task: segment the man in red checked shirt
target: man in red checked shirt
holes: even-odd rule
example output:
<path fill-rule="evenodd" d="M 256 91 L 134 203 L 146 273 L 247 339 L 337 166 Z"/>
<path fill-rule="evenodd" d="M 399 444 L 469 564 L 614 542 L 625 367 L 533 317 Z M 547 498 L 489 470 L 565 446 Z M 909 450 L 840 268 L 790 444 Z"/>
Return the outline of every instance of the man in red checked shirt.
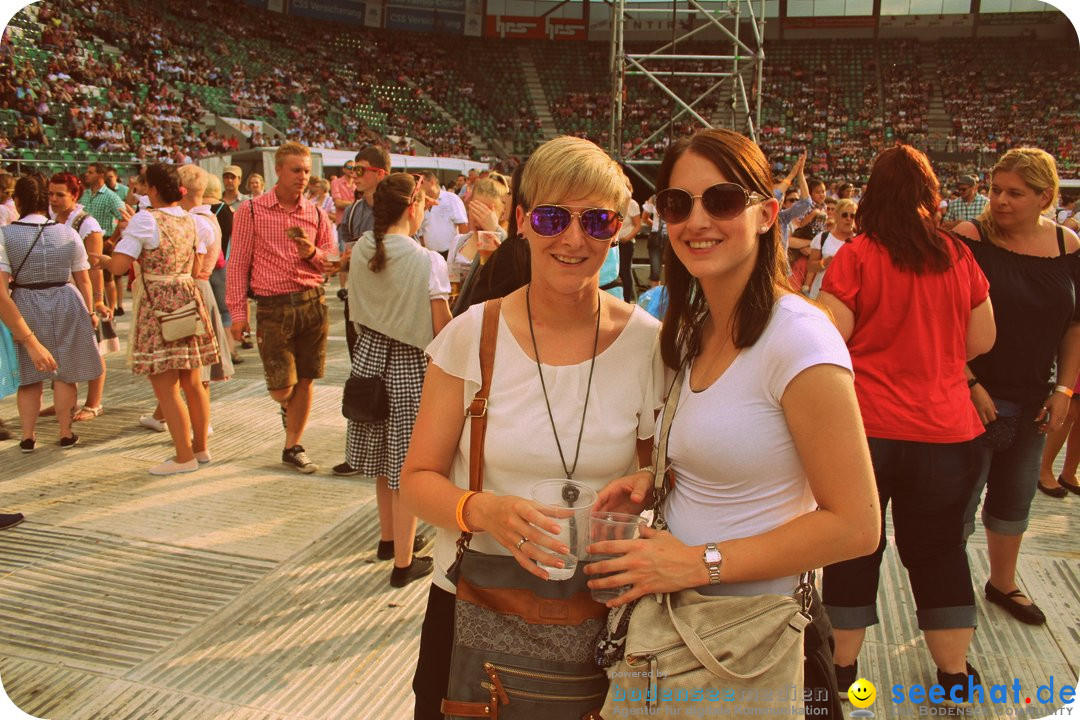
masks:
<path fill-rule="evenodd" d="M 243 203 L 235 213 L 227 274 L 226 301 L 233 318 L 232 334 L 238 341 L 249 328 L 247 297 L 253 296 L 257 304 L 257 341 L 270 396 L 279 403 L 286 437 L 281 461 L 302 473 L 315 473 L 319 468 L 309 460 L 300 442 L 311 409 L 313 380 L 323 376 L 329 320 L 322 285 L 324 275 L 338 271 L 340 261 L 329 262 L 326 255 L 336 248 L 330 220 L 323 211 L 302 195 L 311 174 L 310 150 L 298 143 L 287 142 L 276 151 L 275 166 L 278 179 L 272 191 Z"/>

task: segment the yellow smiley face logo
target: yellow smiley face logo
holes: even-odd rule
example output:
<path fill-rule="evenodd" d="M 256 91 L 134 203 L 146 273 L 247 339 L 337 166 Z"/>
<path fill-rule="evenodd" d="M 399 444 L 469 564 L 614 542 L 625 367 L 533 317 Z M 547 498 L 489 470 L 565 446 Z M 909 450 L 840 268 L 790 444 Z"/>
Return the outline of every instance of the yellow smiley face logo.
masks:
<path fill-rule="evenodd" d="M 874 685 L 864 678 L 860 678 L 848 688 L 848 698 L 852 705 L 858 708 L 866 708 L 873 704 L 876 698 L 876 689 Z"/>

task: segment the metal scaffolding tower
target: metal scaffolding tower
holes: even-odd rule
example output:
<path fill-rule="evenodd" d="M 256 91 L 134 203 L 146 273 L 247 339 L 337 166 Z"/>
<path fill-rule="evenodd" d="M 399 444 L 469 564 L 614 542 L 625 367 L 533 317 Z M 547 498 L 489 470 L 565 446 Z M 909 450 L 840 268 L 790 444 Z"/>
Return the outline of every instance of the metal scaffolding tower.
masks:
<path fill-rule="evenodd" d="M 656 139 L 665 136 L 674 142 L 676 123 L 691 121 L 705 127 L 727 127 L 744 133 L 756 142 L 760 122 L 765 0 L 671 0 L 670 5 L 634 3 L 628 11 L 628 0 L 611 0 L 612 26 L 610 61 L 612 84 L 612 110 L 609 152 L 649 185 L 653 182 L 640 168 L 659 164 L 659 160 L 647 158 L 643 154 Z M 660 127 L 630 149 L 624 149 L 624 112 L 628 77 L 646 78 L 648 90 L 660 92 L 672 101 L 668 118 Z M 627 51 L 625 39 L 628 24 L 638 19 L 660 20 L 671 19 L 671 39 L 649 53 Z M 724 39 L 717 42 L 695 44 L 689 53 L 679 51 L 707 29 L 718 29 Z M 705 92 L 690 91 L 688 79 L 708 78 Z M 724 107 L 716 107 L 717 98 L 727 99 Z M 729 47 L 730 54 L 720 54 Z"/>

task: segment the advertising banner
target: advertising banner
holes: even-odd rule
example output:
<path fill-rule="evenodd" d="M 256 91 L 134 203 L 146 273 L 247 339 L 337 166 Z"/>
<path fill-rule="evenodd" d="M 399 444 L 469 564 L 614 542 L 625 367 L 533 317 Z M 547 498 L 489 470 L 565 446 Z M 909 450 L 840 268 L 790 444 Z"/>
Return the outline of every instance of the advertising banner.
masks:
<path fill-rule="evenodd" d="M 364 25 L 365 9 L 365 3 L 358 0 L 290 0 L 290 14 L 300 16 L 325 20 L 345 22 Z"/>
<path fill-rule="evenodd" d="M 507 15 L 497 16 L 488 15 L 486 19 L 485 36 L 496 38 L 516 38 L 543 39 L 547 37 L 544 19 L 525 16 L 511 16 Z"/>
<path fill-rule="evenodd" d="M 584 19 L 566 18 L 553 18 L 547 18 L 548 22 L 547 34 L 549 39 L 556 40 L 572 40 L 583 41 L 587 39 L 588 32 Z"/>
<path fill-rule="evenodd" d="M 389 29 L 429 32 L 437 32 L 458 35 L 464 34 L 465 26 L 465 13 L 437 8 L 433 9 L 430 2 L 424 3 L 427 8 L 421 9 L 401 4 L 401 0 L 395 0 L 395 4 L 386 6 L 385 27 Z M 439 0 L 438 5 L 451 4 L 464 9 L 463 0 Z"/>
<path fill-rule="evenodd" d="M 539 17 L 503 15 L 487 15 L 485 25 L 485 36 L 493 38 L 513 38 L 561 40 L 587 40 L 588 32 L 585 20 L 577 18 Z"/>

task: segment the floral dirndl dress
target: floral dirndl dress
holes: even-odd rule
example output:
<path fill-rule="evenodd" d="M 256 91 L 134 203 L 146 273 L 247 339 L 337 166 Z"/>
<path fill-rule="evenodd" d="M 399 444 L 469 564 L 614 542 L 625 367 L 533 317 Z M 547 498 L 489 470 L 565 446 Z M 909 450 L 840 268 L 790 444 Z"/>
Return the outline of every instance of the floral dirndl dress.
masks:
<path fill-rule="evenodd" d="M 202 297 L 191 274 L 195 258 L 196 232 L 194 221 L 190 216 L 177 216 L 150 210 L 158 226 L 160 241 L 156 249 L 143 249 L 139 259 L 139 275 L 136 290 L 133 328 L 129 354 L 130 365 L 135 374 L 153 375 L 172 370 L 190 370 L 217 363 L 220 359 L 218 345 Z M 201 333 L 171 342 L 165 341 L 155 312 L 172 312 L 194 301 L 202 323 Z"/>

